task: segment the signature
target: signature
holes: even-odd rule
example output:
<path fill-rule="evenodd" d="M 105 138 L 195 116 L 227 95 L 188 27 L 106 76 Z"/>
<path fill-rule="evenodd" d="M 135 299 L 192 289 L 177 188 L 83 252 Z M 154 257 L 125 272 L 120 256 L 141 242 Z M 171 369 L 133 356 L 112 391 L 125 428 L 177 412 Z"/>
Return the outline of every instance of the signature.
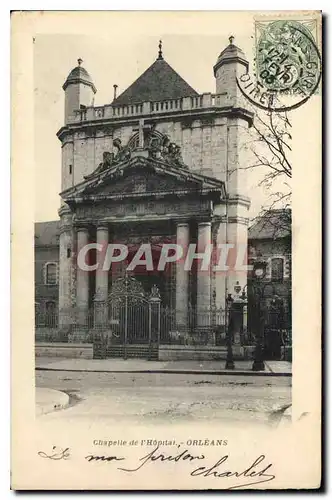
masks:
<path fill-rule="evenodd" d="M 202 466 L 192 471 L 190 475 L 195 477 L 197 476 L 221 478 L 229 478 L 233 477 L 238 478 L 258 478 L 253 481 L 239 484 L 230 487 L 227 489 L 234 489 L 246 486 L 268 482 L 275 479 L 275 475 L 266 473 L 272 466 L 271 462 L 268 465 L 261 463 L 265 461 L 265 455 L 261 455 L 253 461 L 253 462 L 249 467 L 244 470 L 239 471 L 223 470 L 218 468 L 228 460 L 229 456 L 225 455 L 216 462 L 215 464 L 210 467 Z"/>
<path fill-rule="evenodd" d="M 49 459 L 54 460 L 66 460 L 70 458 L 70 452 L 69 448 L 62 448 L 55 446 L 52 447 L 52 453 L 48 454 L 42 451 L 39 451 L 38 454 L 40 457 Z"/>
<path fill-rule="evenodd" d="M 192 454 L 187 448 L 183 450 L 179 449 L 176 453 L 171 454 L 160 451 L 159 445 L 150 452 L 138 459 L 138 463 L 134 468 L 117 467 L 118 470 L 128 473 L 134 473 L 151 463 L 160 462 L 158 463 L 173 462 L 177 463 L 186 461 L 191 464 L 195 463 L 195 468 L 191 470 L 190 477 L 232 478 L 241 479 L 239 483 L 226 488 L 231 490 L 269 482 L 275 479 L 276 476 L 272 473 L 273 464 L 268 462 L 264 454 L 259 456 L 251 462 L 249 466 L 243 469 L 235 470 L 226 466 L 229 459 L 229 455 L 224 455 L 212 465 L 205 464 L 207 459 L 204 454 Z M 112 455 L 100 455 L 90 454 L 84 457 L 89 463 L 115 463 L 121 461 L 125 461 L 127 457 Z M 70 456 L 69 448 L 62 448 L 54 446 L 50 454 L 41 451 L 37 453 L 40 457 L 55 460 L 68 459 Z M 200 462 L 198 467 L 198 460 Z"/>

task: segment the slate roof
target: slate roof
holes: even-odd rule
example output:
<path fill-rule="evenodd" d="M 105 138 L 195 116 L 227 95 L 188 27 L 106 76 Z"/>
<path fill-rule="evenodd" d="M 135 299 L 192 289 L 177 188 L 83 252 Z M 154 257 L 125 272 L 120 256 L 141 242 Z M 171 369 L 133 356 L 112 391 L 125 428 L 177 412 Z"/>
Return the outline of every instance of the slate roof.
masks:
<path fill-rule="evenodd" d="M 59 245 L 59 237 L 60 221 L 59 220 L 55 221 L 51 221 L 35 223 L 35 246 L 50 246 Z"/>
<path fill-rule="evenodd" d="M 150 101 L 158 101 L 199 95 L 171 66 L 162 58 L 158 58 L 141 76 L 120 95 L 113 101 L 112 105 L 128 105 Z"/>
<path fill-rule="evenodd" d="M 269 211 L 263 216 L 258 218 L 250 228 L 249 226 L 248 235 L 248 239 L 274 239 L 283 238 L 287 237 L 291 235 L 291 209 L 279 209 Z"/>
<path fill-rule="evenodd" d="M 230 43 L 219 55 L 216 63 L 214 67 L 214 73 L 216 77 L 216 72 L 219 67 L 228 62 L 236 60 L 243 63 L 248 69 L 248 61 L 244 53 L 240 48 L 233 44 L 234 37 L 230 37 Z"/>
<path fill-rule="evenodd" d="M 222 50 L 218 57 L 218 61 L 229 59 L 227 58 L 242 57 L 244 60 L 246 57 L 244 53 L 240 48 L 233 44 L 229 44 L 226 48 Z"/>
<path fill-rule="evenodd" d="M 95 94 L 96 90 L 96 89 L 93 83 L 92 79 L 90 75 L 86 69 L 80 65 L 79 65 L 72 69 L 67 78 L 63 86 L 63 89 L 66 90 L 67 86 L 71 83 L 76 83 L 81 82 L 92 87 L 92 88 Z"/>

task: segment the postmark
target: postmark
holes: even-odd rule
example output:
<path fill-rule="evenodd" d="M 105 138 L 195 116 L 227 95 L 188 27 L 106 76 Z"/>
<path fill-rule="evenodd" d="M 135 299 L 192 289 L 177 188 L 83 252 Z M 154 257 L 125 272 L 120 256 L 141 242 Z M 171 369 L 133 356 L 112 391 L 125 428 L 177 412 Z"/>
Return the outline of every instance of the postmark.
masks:
<path fill-rule="evenodd" d="M 243 95 L 254 105 L 264 110 L 277 112 L 295 109 L 304 104 L 317 90 L 320 83 L 322 70 L 321 58 L 314 35 L 315 22 L 304 22 L 289 20 L 278 20 L 269 22 L 255 23 L 256 33 L 256 72 L 254 76 L 245 74 L 238 78 L 237 83 Z"/>

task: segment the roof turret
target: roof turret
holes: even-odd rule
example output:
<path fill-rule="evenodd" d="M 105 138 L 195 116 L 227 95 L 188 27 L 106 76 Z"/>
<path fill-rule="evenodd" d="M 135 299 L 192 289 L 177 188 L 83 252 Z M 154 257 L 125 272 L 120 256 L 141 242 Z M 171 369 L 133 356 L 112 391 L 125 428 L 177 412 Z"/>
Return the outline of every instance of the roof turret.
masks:
<path fill-rule="evenodd" d="M 234 39 L 234 36 L 229 36 L 229 44 L 220 54 L 218 58 L 217 62 L 214 67 L 214 74 L 216 77 L 216 72 L 222 65 L 227 64 L 234 62 L 238 62 L 244 64 L 248 69 L 249 63 L 243 51 L 233 43 Z"/>
<path fill-rule="evenodd" d="M 64 89 L 65 91 L 69 84 L 79 83 L 83 83 L 90 86 L 92 89 L 94 93 L 96 93 L 96 89 L 94 85 L 91 77 L 87 70 L 82 66 L 83 61 L 80 57 L 78 60 L 78 66 L 75 67 L 69 74 L 63 86 L 63 91 Z"/>

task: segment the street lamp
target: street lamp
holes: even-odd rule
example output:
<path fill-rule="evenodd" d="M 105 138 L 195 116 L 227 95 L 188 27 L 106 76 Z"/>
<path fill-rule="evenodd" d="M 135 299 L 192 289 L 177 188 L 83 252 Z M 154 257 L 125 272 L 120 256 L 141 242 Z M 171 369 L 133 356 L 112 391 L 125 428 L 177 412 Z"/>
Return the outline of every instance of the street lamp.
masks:
<path fill-rule="evenodd" d="M 233 299 L 232 294 L 228 294 L 226 301 L 227 307 L 227 314 L 228 318 L 227 325 L 227 356 L 226 360 L 225 369 L 235 369 L 233 354 L 233 344 L 235 332 L 236 332 L 239 325 L 239 321 L 243 322 L 243 307 L 246 301 L 246 295 L 245 291 L 246 285 L 243 290 L 238 280 L 234 286 L 235 297 Z M 241 290 L 242 292 L 240 296 Z M 241 328 L 242 331 L 242 325 Z"/>
<path fill-rule="evenodd" d="M 234 363 L 232 346 L 233 336 L 233 321 L 232 308 L 232 304 L 234 300 L 229 292 L 226 299 L 226 317 L 227 321 L 226 323 L 227 329 L 226 333 L 227 337 L 227 356 L 226 360 L 225 369 L 234 369 L 235 367 Z"/>
<path fill-rule="evenodd" d="M 264 371 L 265 369 L 263 350 L 264 336 L 264 310 L 262 306 L 262 302 L 264 294 L 264 283 L 263 283 L 266 273 L 266 269 L 267 263 L 262 260 L 257 260 L 253 263 L 252 286 L 254 297 L 254 317 L 255 319 L 254 324 L 257 329 L 256 338 L 256 344 L 254 360 L 252 368 L 253 371 Z"/>

